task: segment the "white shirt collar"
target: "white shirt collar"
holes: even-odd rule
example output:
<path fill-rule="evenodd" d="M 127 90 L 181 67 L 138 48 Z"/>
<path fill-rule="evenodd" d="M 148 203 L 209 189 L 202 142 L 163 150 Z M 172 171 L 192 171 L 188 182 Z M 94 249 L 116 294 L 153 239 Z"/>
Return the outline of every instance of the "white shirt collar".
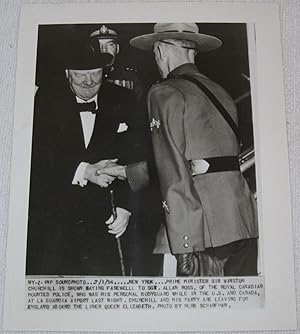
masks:
<path fill-rule="evenodd" d="M 94 101 L 96 104 L 96 109 L 98 109 L 98 95 L 97 93 L 94 97 L 88 100 L 84 100 L 77 96 L 75 96 L 76 98 L 77 103 L 89 103 Z"/>

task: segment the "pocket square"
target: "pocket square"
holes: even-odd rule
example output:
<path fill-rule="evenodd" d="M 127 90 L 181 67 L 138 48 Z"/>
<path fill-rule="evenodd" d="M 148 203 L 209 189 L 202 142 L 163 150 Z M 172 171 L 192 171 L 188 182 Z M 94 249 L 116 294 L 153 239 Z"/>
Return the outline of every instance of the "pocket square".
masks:
<path fill-rule="evenodd" d="M 128 127 L 129 126 L 125 123 L 120 123 L 118 128 L 117 133 L 119 133 L 127 131 Z"/>

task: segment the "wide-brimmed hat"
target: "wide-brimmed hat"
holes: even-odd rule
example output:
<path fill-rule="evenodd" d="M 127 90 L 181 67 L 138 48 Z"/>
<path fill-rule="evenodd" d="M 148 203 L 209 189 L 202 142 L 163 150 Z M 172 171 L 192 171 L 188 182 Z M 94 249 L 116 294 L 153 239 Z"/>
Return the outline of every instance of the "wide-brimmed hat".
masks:
<path fill-rule="evenodd" d="M 206 52 L 220 47 L 222 43 L 221 40 L 213 36 L 199 33 L 199 29 L 196 23 L 158 23 L 154 25 L 154 33 L 142 35 L 131 39 L 130 42 L 131 45 L 139 49 L 146 50 L 152 50 L 154 43 L 157 41 L 169 39 L 185 40 L 194 42 L 196 46 L 196 50 L 200 52 Z"/>
<path fill-rule="evenodd" d="M 100 68 L 104 67 L 111 63 L 113 58 L 111 54 L 105 53 L 101 53 L 99 43 L 90 43 L 90 41 L 83 41 L 81 42 L 77 40 L 66 43 L 65 48 L 66 48 L 63 66 L 65 69 L 84 70 Z"/>

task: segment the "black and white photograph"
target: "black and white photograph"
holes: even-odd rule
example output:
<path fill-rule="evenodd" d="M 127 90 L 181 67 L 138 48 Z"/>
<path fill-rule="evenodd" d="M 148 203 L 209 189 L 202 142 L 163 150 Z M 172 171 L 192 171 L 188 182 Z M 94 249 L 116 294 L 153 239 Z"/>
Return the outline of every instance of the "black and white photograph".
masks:
<path fill-rule="evenodd" d="M 291 220 L 289 198 L 286 136 L 281 76 L 279 27 L 276 6 L 234 6 L 174 3 L 173 13 L 168 12 L 170 4 L 157 3 L 157 9 L 148 4 L 102 4 L 24 6 L 20 17 L 11 191 L 5 305 L 5 327 L 25 330 L 140 331 L 148 330 L 187 331 L 270 329 L 280 301 L 287 311 L 278 327 L 293 328 L 295 314 L 294 303 Z M 285 249 L 277 248 L 279 238 Z M 16 307 L 11 302 L 12 294 L 17 301 Z M 280 192 L 273 191 L 275 183 Z M 277 294 L 283 286 L 285 293 Z M 282 258 L 280 269 L 277 261 Z M 13 319 L 20 319 L 17 326 Z M 22 165 L 23 173 L 17 171 Z"/>
<path fill-rule="evenodd" d="M 177 260 L 174 276 L 254 276 L 258 274 L 258 232 L 251 95 L 248 54 L 247 23 L 162 23 L 116 24 L 100 22 L 96 24 L 40 25 L 38 32 L 36 83 L 32 148 L 26 271 L 26 275 L 163 276 L 164 254 L 172 254 Z"/>

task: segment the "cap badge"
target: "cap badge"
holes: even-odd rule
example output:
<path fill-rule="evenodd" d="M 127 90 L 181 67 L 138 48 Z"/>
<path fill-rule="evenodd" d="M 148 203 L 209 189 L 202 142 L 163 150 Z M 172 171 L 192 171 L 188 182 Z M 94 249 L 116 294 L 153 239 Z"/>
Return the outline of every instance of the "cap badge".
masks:
<path fill-rule="evenodd" d="M 100 33 L 106 35 L 104 34 L 108 34 L 109 30 L 105 25 L 102 25 L 100 29 Z"/>

